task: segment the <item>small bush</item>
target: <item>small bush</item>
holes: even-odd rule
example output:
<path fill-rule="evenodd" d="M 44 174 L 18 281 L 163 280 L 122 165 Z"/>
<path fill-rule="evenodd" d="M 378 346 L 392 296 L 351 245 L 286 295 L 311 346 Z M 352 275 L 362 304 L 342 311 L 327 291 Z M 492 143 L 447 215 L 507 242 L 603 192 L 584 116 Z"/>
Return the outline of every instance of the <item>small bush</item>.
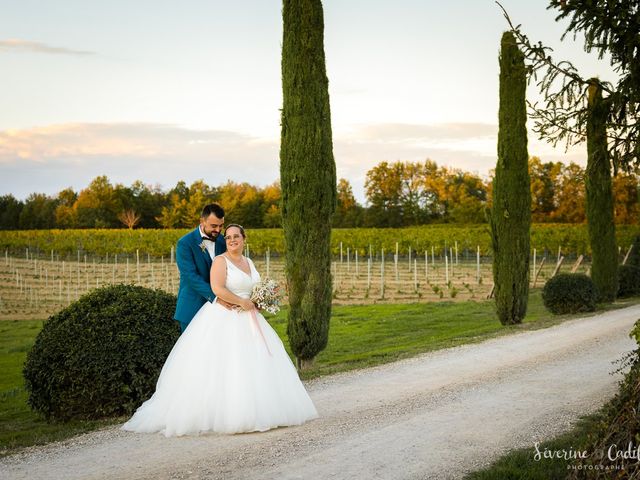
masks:
<path fill-rule="evenodd" d="M 629 265 L 622 265 L 618 267 L 619 283 L 618 297 L 627 297 L 640 294 L 640 268 Z"/>
<path fill-rule="evenodd" d="M 32 409 L 43 414 L 46 418 L 59 420 L 90 419 L 129 414 L 152 394 L 162 365 L 179 335 L 179 328 L 173 319 L 176 297 L 162 291 L 127 285 L 115 285 L 92 291 L 47 320 L 27 356 L 23 372 L 29 397 L 28 401 Z"/>
<path fill-rule="evenodd" d="M 596 290 L 591 278 L 583 274 L 559 274 L 547 281 L 543 289 L 542 295 L 545 307 L 554 314 L 563 314 L 570 313 L 594 311 L 596 306 Z"/>

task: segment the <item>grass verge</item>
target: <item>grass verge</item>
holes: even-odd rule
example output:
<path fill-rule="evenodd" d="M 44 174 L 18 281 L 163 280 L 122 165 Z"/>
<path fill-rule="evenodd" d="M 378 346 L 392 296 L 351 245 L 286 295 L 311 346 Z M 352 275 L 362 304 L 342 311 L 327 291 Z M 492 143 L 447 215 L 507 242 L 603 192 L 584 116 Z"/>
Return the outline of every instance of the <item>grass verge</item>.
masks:
<path fill-rule="evenodd" d="M 575 457 L 580 445 L 584 445 L 587 441 L 588 436 L 597 426 L 602 414 L 598 413 L 581 418 L 573 429 L 549 441 L 541 442 L 537 447 L 539 454 L 538 458 L 535 446 L 511 451 L 483 470 L 476 471 L 464 476 L 465 480 L 515 480 L 519 479 L 536 480 L 565 480 L 573 462 L 571 456 Z M 559 458 L 545 458 L 545 452 L 548 456 L 557 455 L 564 455 L 564 451 L 569 459 Z"/>

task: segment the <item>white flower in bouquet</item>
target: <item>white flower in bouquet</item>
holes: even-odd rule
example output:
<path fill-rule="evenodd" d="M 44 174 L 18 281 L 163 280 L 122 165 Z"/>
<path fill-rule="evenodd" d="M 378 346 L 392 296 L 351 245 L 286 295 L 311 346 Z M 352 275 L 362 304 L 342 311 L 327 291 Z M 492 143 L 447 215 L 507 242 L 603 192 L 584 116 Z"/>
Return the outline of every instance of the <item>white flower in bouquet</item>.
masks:
<path fill-rule="evenodd" d="M 254 302 L 259 309 L 264 310 L 272 314 L 277 313 L 280 309 L 280 296 L 278 283 L 272 279 L 265 279 L 256 284 L 253 288 L 250 299 Z"/>

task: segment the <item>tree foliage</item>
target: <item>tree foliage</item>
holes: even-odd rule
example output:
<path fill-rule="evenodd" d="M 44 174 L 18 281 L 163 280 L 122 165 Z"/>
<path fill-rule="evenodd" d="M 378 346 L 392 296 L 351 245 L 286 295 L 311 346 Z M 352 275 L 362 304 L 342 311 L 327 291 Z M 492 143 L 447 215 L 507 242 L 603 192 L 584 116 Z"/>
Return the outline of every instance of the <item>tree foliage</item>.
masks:
<path fill-rule="evenodd" d="M 589 89 L 587 132 L 587 146 L 588 156 L 586 182 L 586 201 L 589 234 L 592 251 L 592 258 L 591 275 L 597 290 L 600 300 L 613 301 L 618 290 L 618 277 L 617 270 L 618 262 L 615 232 L 613 198 L 611 178 L 611 168 L 607 149 L 606 126 L 606 120 L 610 103 L 602 98 L 602 90 L 599 84 L 594 81 Z"/>
<path fill-rule="evenodd" d="M 282 78 L 283 94 L 280 159 L 282 194 L 282 214 L 285 243 L 285 267 L 290 305 L 287 332 L 292 350 L 301 365 L 312 360 L 327 346 L 332 292 L 330 238 L 332 217 L 336 204 L 336 170 L 333 152 L 328 83 L 325 65 L 323 8 L 320 0 L 283 0 Z"/>
<path fill-rule="evenodd" d="M 583 33 L 585 37 L 585 48 L 587 52 L 596 50 L 600 58 L 610 53 L 612 67 L 620 76 L 615 85 L 608 82 L 596 80 L 609 102 L 609 109 L 605 124 L 607 134 L 609 155 L 615 171 L 640 165 L 640 62 L 640 15 L 637 0 L 588 2 L 582 1 L 551 0 L 548 7 L 560 10 L 557 20 L 570 19 L 564 35 Z M 500 6 L 528 62 L 528 68 L 544 98 L 541 103 L 530 104 L 530 113 L 534 120 L 534 130 L 539 136 L 554 144 L 563 143 L 568 146 L 586 141 L 586 134 L 588 111 L 586 91 L 593 79 L 583 78 L 571 62 L 554 60 L 551 56 L 552 48 L 533 42 L 522 32 L 520 25 L 514 25 L 504 8 Z"/>
<path fill-rule="evenodd" d="M 529 288 L 529 273 L 531 206 L 530 184 L 528 164 L 525 95 L 526 89 L 526 72 L 523 57 L 511 32 L 504 32 L 501 42 L 500 63 L 500 92 L 498 146 L 498 157 L 493 185 L 493 202 L 490 214 L 490 221 L 493 250 L 493 273 L 497 314 L 501 324 L 519 324 L 526 314 Z"/>

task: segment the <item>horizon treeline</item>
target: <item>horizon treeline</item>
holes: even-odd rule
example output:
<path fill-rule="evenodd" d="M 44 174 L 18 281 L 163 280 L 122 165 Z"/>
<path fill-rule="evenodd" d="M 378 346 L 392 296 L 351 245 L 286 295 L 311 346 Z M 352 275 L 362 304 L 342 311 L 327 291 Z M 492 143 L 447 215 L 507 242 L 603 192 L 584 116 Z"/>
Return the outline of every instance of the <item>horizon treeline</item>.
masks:
<path fill-rule="evenodd" d="M 237 222 L 248 228 L 279 228 L 281 224 L 281 190 L 278 181 L 265 187 L 230 181 L 219 186 L 212 186 L 199 179 L 188 186 L 183 180 L 168 190 L 145 184 L 139 180 L 130 185 L 112 184 L 106 176 L 98 176 L 84 189 L 77 192 L 68 187 L 54 196 L 33 192 L 24 202 L 9 194 L 0 197 L 0 230 L 58 229 L 77 228 L 187 228 L 196 225 L 203 205 L 216 201 L 224 207 L 227 222 Z M 484 179 L 478 175 L 461 170 L 442 166 L 431 160 L 420 162 L 381 162 L 367 172 L 365 184 L 366 205 L 359 204 L 354 197 L 352 187 L 346 179 L 340 178 L 337 185 L 337 205 L 332 224 L 334 228 L 361 227 L 398 227 L 440 223 L 477 224 L 486 222 L 485 210 L 491 207 L 492 178 Z M 537 223 L 585 223 L 585 207 L 584 168 L 574 163 L 542 162 L 537 156 L 529 159 L 532 202 L 532 222 Z M 640 215 L 640 178 L 637 173 L 620 173 L 613 178 L 615 220 L 617 224 L 638 224 Z"/>

